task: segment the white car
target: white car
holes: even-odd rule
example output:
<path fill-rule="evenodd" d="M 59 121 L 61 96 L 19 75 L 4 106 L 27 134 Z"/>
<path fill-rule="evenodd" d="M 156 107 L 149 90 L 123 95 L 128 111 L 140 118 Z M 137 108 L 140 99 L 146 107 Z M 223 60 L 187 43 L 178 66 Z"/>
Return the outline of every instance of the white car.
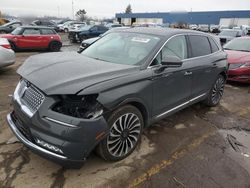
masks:
<path fill-rule="evenodd" d="M 11 65 L 15 63 L 15 54 L 13 50 L 12 50 L 10 45 L 7 39 L 3 38 L 0 38 L 0 68 L 3 67 Z"/>
<path fill-rule="evenodd" d="M 81 29 L 82 28 L 88 25 L 86 23 L 82 22 L 83 23 L 79 23 L 73 24 L 73 25 L 69 27 L 69 32 L 74 31 L 80 31 Z"/>

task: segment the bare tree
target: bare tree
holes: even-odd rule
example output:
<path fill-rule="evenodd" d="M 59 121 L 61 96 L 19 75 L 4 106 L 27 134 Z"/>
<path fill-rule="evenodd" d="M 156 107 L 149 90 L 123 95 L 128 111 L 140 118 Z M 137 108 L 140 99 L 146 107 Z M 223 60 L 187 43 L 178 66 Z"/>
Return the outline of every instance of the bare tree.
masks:
<path fill-rule="evenodd" d="M 132 9 L 130 3 L 126 8 L 125 13 L 132 13 Z"/>
<path fill-rule="evenodd" d="M 86 16 L 87 12 L 86 13 L 85 9 L 81 9 L 77 11 L 76 16 L 80 21 L 82 21 L 86 20 Z"/>

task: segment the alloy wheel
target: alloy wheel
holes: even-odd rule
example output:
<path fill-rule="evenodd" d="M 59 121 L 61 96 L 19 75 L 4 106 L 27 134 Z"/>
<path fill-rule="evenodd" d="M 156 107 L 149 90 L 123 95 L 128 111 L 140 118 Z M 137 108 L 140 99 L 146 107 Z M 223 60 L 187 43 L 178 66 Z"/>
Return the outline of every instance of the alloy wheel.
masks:
<path fill-rule="evenodd" d="M 126 113 L 118 118 L 111 127 L 109 137 L 108 135 L 107 142 L 107 147 L 110 154 L 115 157 L 122 157 L 129 153 L 136 145 L 139 139 L 141 132 L 141 123 L 139 118 L 136 114 L 132 113 Z"/>
<path fill-rule="evenodd" d="M 219 77 L 216 82 L 213 88 L 212 93 L 212 102 L 215 104 L 217 104 L 220 100 L 223 94 L 224 90 L 224 86 L 225 82 L 223 78 L 224 77 Z"/>

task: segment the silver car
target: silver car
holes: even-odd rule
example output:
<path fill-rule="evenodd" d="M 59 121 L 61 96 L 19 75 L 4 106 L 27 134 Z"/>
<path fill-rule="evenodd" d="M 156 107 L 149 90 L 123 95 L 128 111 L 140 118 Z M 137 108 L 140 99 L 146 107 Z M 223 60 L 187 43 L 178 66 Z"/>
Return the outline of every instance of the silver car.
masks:
<path fill-rule="evenodd" d="M 15 54 L 13 50 L 12 50 L 10 45 L 7 39 L 3 38 L 0 38 L 0 68 L 2 67 L 11 65 L 15 63 Z"/>

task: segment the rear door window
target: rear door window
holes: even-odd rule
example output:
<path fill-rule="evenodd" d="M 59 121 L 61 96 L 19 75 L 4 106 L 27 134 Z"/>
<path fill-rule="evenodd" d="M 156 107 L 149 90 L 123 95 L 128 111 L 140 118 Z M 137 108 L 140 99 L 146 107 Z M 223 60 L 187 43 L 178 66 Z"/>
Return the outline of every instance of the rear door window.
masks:
<path fill-rule="evenodd" d="M 192 57 L 198 57 L 207 55 L 211 54 L 212 51 L 211 50 L 210 44 L 208 38 L 206 36 L 194 35 L 193 36 L 189 36 L 190 43 L 192 51 Z"/>

